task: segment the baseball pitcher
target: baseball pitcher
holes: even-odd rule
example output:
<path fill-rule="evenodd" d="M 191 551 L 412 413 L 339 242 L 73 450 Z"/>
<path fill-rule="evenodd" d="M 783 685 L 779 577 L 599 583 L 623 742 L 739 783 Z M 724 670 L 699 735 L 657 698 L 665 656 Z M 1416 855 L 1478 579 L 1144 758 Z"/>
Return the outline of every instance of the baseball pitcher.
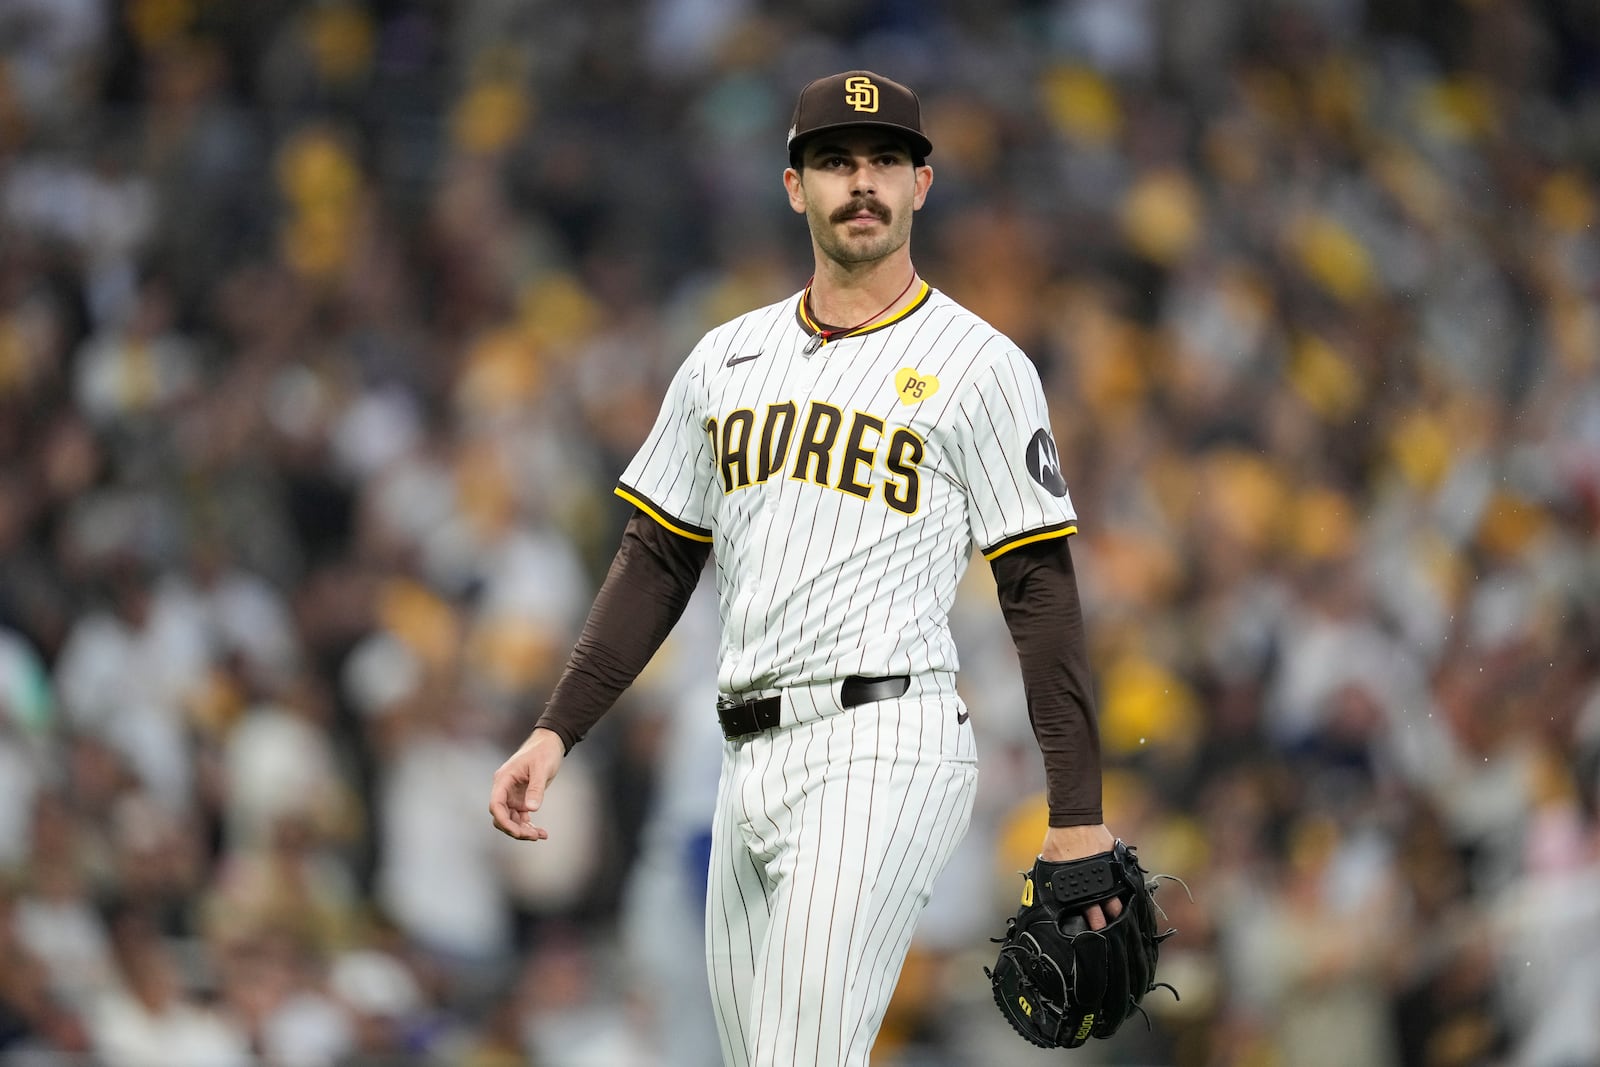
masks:
<path fill-rule="evenodd" d="M 906 86 L 866 70 L 814 80 L 801 91 L 788 135 L 787 201 L 810 227 L 815 274 L 800 293 L 710 330 L 678 369 L 650 434 L 615 489 L 635 511 L 564 673 L 532 734 L 495 774 L 489 808 L 500 831 L 530 841 L 548 836 L 532 819 L 567 753 L 641 671 L 673 626 L 713 553 L 720 622 L 717 713 L 724 737 L 706 907 L 708 979 L 727 1067 L 865 1067 L 919 916 L 971 815 L 978 767 L 972 729 L 956 687 L 957 655 L 947 623 L 959 580 L 976 547 L 990 564 L 1020 659 L 1030 716 L 1047 772 L 1050 824 L 991 978 L 996 1003 L 1024 1036 L 1041 1045 L 1069 1045 L 1112 1033 L 1153 983 L 1154 941 L 1142 868 L 1102 822 L 1098 742 L 1080 609 L 1068 541 L 1076 522 L 1036 369 L 1012 341 L 924 281 L 912 262 L 909 233 L 934 181 L 918 97 Z"/>

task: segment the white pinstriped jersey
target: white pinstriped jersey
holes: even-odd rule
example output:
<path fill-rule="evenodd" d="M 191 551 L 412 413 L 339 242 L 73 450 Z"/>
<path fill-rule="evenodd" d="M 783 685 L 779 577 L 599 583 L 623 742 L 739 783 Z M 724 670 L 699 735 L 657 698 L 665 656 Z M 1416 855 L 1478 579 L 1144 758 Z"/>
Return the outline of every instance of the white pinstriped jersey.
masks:
<path fill-rule="evenodd" d="M 1022 543 L 1073 533 L 1075 514 L 1060 470 L 1038 372 L 1015 344 L 977 316 L 924 284 L 920 299 L 893 320 L 805 352 L 813 336 L 801 317 L 803 293 L 746 314 L 708 332 L 677 372 L 650 435 L 619 480 L 617 493 L 677 533 L 713 543 L 722 626 L 717 684 L 724 693 L 744 693 L 842 678 L 957 670 L 957 654 L 946 620 L 975 545 L 991 558 Z"/>

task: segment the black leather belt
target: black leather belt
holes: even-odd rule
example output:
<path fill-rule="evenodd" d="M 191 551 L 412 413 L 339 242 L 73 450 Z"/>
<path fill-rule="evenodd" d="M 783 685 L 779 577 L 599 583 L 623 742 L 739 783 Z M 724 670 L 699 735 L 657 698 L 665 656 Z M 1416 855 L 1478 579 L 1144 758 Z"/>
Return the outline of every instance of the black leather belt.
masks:
<path fill-rule="evenodd" d="M 731 698 L 719 699 L 717 708 L 719 720 L 726 737 L 731 740 L 744 738 L 780 725 L 781 697 L 773 696 L 739 703 Z M 850 708 L 864 704 L 898 697 L 909 691 L 910 677 L 905 675 L 870 677 L 853 675 L 844 678 L 839 689 L 842 707 Z"/>

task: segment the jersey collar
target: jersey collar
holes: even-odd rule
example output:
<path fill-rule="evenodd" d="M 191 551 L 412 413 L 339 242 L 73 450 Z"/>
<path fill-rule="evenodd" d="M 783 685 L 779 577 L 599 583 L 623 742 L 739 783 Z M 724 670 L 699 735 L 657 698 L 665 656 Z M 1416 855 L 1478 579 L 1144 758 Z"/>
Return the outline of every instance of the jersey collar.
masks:
<path fill-rule="evenodd" d="M 924 279 L 916 297 L 908 306 L 888 318 L 850 330 L 832 330 L 817 323 L 808 312 L 806 296 L 810 289 L 803 291 L 796 299 L 796 320 L 801 329 L 815 339 L 820 338 L 819 345 L 845 338 L 861 336 L 886 328 L 904 319 L 924 306 L 931 296 L 931 287 Z"/>

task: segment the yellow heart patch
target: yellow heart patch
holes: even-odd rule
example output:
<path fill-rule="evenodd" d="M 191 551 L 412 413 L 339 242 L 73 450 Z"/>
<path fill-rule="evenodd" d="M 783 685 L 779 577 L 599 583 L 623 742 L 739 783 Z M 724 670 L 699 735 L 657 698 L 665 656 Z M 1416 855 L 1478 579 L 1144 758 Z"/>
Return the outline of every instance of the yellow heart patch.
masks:
<path fill-rule="evenodd" d="M 932 397 L 939 389 L 939 379 L 932 375 L 924 375 L 912 368 L 901 368 L 894 378 L 897 395 L 903 404 L 915 404 Z"/>

